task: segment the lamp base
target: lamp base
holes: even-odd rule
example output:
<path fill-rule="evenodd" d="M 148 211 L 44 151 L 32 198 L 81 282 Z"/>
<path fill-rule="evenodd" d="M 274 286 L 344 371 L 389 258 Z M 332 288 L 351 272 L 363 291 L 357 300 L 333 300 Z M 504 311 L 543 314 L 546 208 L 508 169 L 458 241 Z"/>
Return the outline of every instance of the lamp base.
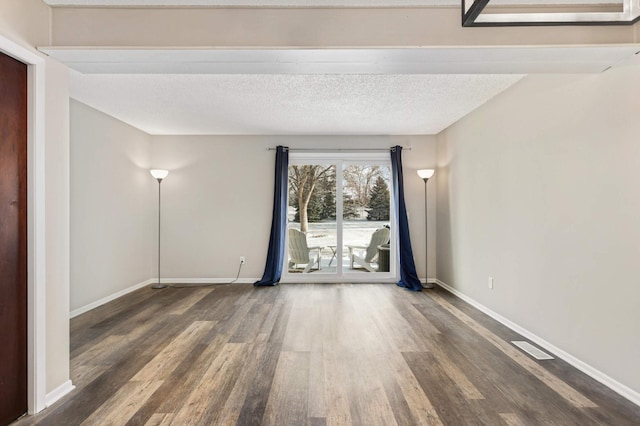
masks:
<path fill-rule="evenodd" d="M 437 286 L 433 283 L 426 282 L 426 283 L 421 286 L 425 289 L 433 289 Z"/>
<path fill-rule="evenodd" d="M 151 286 L 152 289 L 163 289 L 168 287 L 168 285 L 166 284 L 160 283 L 156 283 Z"/>

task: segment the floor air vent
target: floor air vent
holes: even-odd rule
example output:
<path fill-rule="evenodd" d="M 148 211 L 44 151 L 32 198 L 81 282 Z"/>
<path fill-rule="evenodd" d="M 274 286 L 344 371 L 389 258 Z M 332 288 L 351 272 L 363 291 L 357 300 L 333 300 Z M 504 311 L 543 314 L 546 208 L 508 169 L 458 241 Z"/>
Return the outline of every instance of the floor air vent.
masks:
<path fill-rule="evenodd" d="M 518 347 L 529 354 L 533 357 L 539 360 L 543 360 L 554 359 L 553 357 L 534 346 L 529 343 L 525 341 L 512 341 L 511 343 Z"/>

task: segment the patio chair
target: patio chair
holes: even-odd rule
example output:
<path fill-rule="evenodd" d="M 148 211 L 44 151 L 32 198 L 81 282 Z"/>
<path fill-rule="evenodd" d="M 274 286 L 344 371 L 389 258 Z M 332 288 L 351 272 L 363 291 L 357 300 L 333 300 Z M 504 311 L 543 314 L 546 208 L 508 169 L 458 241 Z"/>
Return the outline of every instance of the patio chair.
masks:
<path fill-rule="evenodd" d="M 289 269 L 294 268 L 297 264 L 306 265 L 302 273 L 308 273 L 314 265 L 318 264 L 318 270 L 321 270 L 321 252 L 324 247 L 317 246 L 313 247 L 308 247 L 307 243 L 306 234 L 294 228 L 290 228 L 288 232 L 289 240 Z M 311 252 L 317 252 L 317 256 Z"/>
<path fill-rule="evenodd" d="M 390 234 L 390 230 L 386 227 L 375 230 L 372 236 L 368 246 L 363 246 L 347 245 L 349 252 L 350 265 L 351 269 L 354 269 L 354 262 L 370 272 L 376 272 L 376 271 L 371 264 L 378 253 L 378 246 L 389 242 Z M 364 250 L 364 257 L 358 256 L 353 252 L 359 250 L 361 254 Z"/>

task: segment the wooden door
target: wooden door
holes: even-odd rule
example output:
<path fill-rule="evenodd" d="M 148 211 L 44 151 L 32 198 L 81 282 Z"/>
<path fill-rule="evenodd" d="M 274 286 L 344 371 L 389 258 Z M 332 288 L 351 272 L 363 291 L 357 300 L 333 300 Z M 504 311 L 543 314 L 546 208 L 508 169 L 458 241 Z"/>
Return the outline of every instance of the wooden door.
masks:
<path fill-rule="evenodd" d="M 0 425 L 5 425 L 27 412 L 27 173 L 27 65 L 0 53 Z"/>

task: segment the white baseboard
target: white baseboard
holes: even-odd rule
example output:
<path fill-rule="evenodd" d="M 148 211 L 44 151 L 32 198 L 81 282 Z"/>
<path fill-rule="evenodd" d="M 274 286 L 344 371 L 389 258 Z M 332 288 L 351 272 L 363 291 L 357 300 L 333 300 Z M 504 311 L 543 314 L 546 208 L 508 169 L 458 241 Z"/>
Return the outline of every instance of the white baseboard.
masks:
<path fill-rule="evenodd" d="M 59 386 L 50 393 L 46 394 L 45 399 L 45 406 L 49 407 L 66 395 L 75 389 L 75 386 L 73 385 L 71 380 L 69 380 Z"/>
<path fill-rule="evenodd" d="M 468 303 L 477 309 L 547 350 L 566 362 L 614 391 L 635 404 L 640 406 L 640 393 L 619 382 L 588 364 L 550 343 L 524 328 L 497 313 L 445 283 L 436 279 L 433 282 L 462 300 Z M 430 278 L 428 282 L 432 282 Z"/>
<path fill-rule="evenodd" d="M 240 278 L 236 280 L 233 278 L 162 278 L 160 283 L 171 284 L 226 284 L 231 282 L 240 284 L 253 283 L 259 280 L 259 278 Z M 148 281 L 151 283 L 157 282 L 157 279 L 152 279 Z"/>
<path fill-rule="evenodd" d="M 70 311 L 70 318 L 73 318 L 91 310 L 116 299 L 140 288 L 144 287 L 153 283 L 157 281 L 156 279 L 149 279 L 147 280 L 112 294 L 96 301 L 74 310 Z"/>

